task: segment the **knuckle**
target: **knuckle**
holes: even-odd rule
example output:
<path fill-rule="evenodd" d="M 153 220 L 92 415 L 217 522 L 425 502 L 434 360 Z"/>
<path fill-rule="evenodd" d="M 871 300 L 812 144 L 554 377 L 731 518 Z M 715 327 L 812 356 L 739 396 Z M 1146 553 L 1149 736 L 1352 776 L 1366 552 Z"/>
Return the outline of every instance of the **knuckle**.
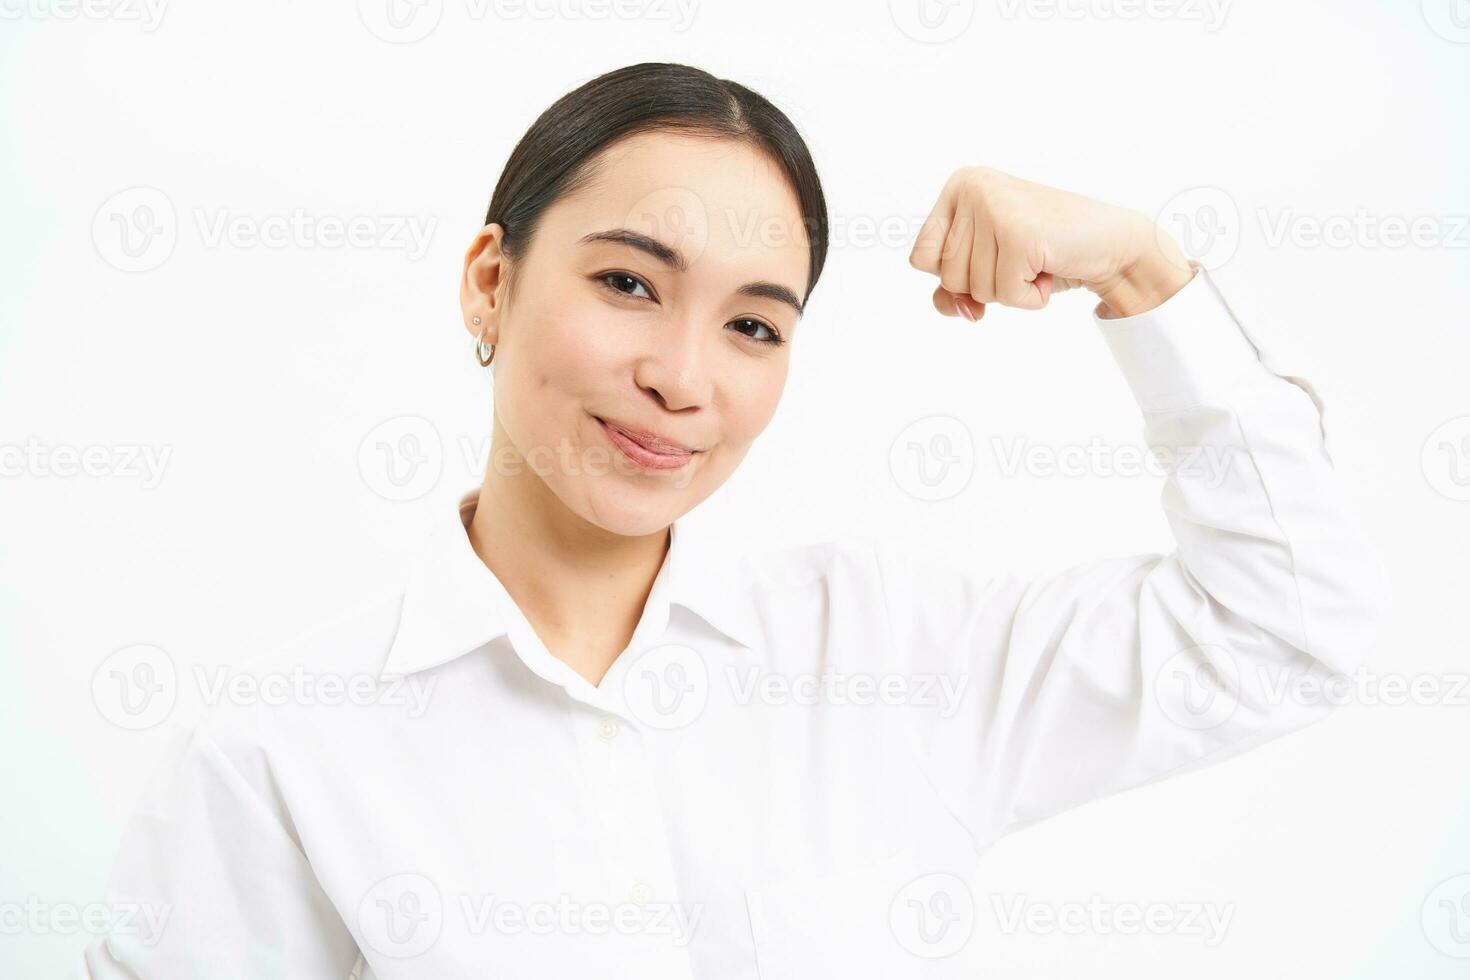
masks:
<path fill-rule="evenodd" d="M 987 168 L 979 166 L 963 166 L 956 170 L 950 177 L 949 186 L 962 197 L 984 197 L 991 182 L 991 171 Z"/>

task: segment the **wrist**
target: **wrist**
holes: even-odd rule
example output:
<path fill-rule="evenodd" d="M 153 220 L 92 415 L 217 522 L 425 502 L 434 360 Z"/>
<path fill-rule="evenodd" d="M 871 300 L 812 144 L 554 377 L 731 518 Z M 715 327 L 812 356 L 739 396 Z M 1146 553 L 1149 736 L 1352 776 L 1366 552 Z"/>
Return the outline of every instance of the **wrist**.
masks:
<path fill-rule="evenodd" d="M 1192 280 L 1195 270 L 1172 237 L 1140 214 L 1139 221 L 1134 227 L 1127 259 L 1116 274 L 1105 282 L 1095 285 L 1092 290 L 1113 317 L 1133 316 L 1152 310 L 1170 298 Z"/>

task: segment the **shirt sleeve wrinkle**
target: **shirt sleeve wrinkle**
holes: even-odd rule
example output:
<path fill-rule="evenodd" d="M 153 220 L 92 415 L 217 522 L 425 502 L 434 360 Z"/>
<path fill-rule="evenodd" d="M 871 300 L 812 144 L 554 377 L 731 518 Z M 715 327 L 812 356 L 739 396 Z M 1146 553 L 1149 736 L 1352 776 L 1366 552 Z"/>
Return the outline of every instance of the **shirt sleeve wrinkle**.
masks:
<path fill-rule="evenodd" d="M 1315 722 L 1332 709 L 1319 684 L 1363 664 L 1386 614 L 1387 588 L 1382 566 L 1353 516 L 1324 442 L 1320 398 L 1312 388 L 1275 372 L 1202 268 L 1185 288 L 1153 312 L 1097 322 L 1140 408 L 1148 447 L 1168 464 L 1162 503 L 1177 548 L 1171 553 L 1136 555 L 1087 563 L 1038 580 L 981 590 L 977 570 L 942 571 L 894 542 L 876 547 L 895 643 L 909 652 L 914 669 L 937 662 L 972 681 L 958 711 L 946 718 L 919 719 L 920 762 L 944 801 L 980 846 L 1002 834 L 1093 799 L 1231 757 L 1274 737 Z M 1316 698 L 1297 694 L 1303 674 L 1319 681 Z"/>

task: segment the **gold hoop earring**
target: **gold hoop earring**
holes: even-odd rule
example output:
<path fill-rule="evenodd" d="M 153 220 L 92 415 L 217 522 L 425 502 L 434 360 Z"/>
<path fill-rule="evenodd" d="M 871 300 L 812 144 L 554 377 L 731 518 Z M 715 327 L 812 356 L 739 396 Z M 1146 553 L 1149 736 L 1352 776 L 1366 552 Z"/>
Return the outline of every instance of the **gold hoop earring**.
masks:
<path fill-rule="evenodd" d="M 489 366 L 493 360 L 495 352 L 496 344 L 485 342 L 485 332 L 488 326 L 482 328 L 475 342 L 475 349 L 477 358 L 481 366 Z M 481 319 L 476 316 L 473 321 L 478 324 Z"/>

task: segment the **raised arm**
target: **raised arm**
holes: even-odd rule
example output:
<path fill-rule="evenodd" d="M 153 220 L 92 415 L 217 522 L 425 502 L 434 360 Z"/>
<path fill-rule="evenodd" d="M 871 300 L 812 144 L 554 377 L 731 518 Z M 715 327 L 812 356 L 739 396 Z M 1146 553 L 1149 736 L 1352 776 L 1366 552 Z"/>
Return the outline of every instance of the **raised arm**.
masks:
<path fill-rule="evenodd" d="M 1193 269 L 1141 216 L 988 171 L 966 171 L 950 180 L 912 263 L 942 276 L 935 305 L 972 302 L 1041 307 L 1056 286 L 1087 286 L 1102 298 L 1095 320 L 1142 410 L 1147 442 L 1163 459 L 1208 459 L 1211 467 L 1177 466 L 1167 478 L 1162 501 L 1177 550 L 1094 562 L 1031 582 L 920 563 L 900 546 L 879 542 L 878 556 L 896 645 L 909 662 L 968 677 L 967 695 L 954 716 L 921 721 L 922 760 L 938 790 L 981 847 L 1000 834 L 1091 799 L 1229 757 L 1316 720 L 1331 710 L 1325 699 L 1297 696 L 1293 677 L 1319 681 L 1353 671 L 1370 649 L 1388 599 L 1382 568 L 1351 514 L 1324 443 L 1319 402 L 1309 386 L 1271 371 L 1204 269 Z"/>

